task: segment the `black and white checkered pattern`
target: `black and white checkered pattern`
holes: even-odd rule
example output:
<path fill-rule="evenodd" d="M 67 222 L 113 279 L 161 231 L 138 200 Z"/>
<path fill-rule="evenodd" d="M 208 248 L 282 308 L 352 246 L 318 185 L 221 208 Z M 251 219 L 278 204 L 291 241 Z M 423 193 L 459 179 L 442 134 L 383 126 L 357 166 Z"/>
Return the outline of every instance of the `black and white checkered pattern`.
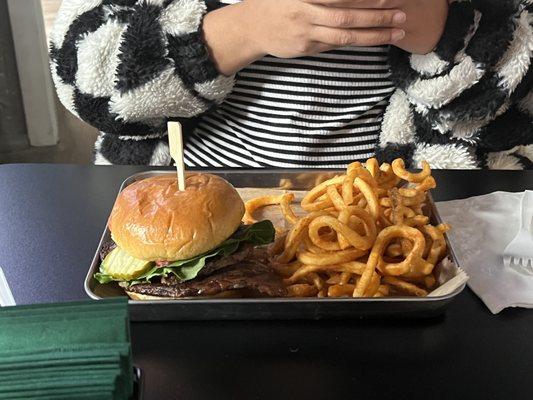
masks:
<path fill-rule="evenodd" d="M 232 89 L 233 79 L 219 75 L 210 58 L 198 31 L 208 5 L 203 0 L 65 0 L 62 4 L 52 33 L 50 47 L 52 73 L 60 100 L 72 112 L 102 132 L 96 144 L 96 163 L 169 165 L 170 159 L 165 141 L 167 118 L 190 118 L 202 114 L 221 101 Z"/>
<path fill-rule="evenodd" d="M 389 160 L 401 156 L 415 166 L 419 166 L 422 160 L 428 160 L 434 168 L 448 168 L 533 169 L 533 70 L 531 66 L 533 51 L 533 9 L 531 0 L 474 0 L 452 2 L 444 35 L 434 52 L 426 55 L 412 55 L 397 49 L 391 51 L 392 79 L 398 87 L 390 100 L 384 119 L 377 153 L 380 159 Z"/>
<path fill-rule="evenodd" d="M 69 110 L 101 131 L 96 147 L 96 163 L 169 165 L 171 161 L 166 142 L 166 120 L 176 118 L 188 126 L 222 102 L 233 89 L 234 79 L 218 73 L 201 38 L 200 27 L 204 13 L 221 5 L 215 0 L 63 0 L 52 35 L 50 46 L 52 72 L 59 97 Z M 391 47 L 390 56 L 392 79 L 396 86 L 384 116 L 380 138 L 376 153 L 381 160 L 388 160 L 400 156 L 416 167 L 425 158 L 434 168 L 462 168 L 533 169 L 533 75 L 531 64 L 533 49 L 533 0 L 459 0 L 452 3 L 445 32 L 435 51 L 426 55 L 413 55 Z"/>

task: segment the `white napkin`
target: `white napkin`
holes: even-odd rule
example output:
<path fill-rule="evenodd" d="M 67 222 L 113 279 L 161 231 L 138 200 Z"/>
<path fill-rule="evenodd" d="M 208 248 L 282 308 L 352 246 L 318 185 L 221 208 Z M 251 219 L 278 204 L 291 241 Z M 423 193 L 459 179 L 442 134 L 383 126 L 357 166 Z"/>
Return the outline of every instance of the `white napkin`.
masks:
<path fill-rule="evenodd" d="M 452 229 L 448 234 L 460 266 L 471 276 L 468 285 L 482 300 L 495 315 L 506 307 L 520 307 L 533 308 L 533 276 L 523 275 L 512 268 L 506 268 L 503 264 L 502 254 L 506 246 L 517 234 L 520 224 L 521 200 L 523 193 L 496 192 L 487 195 L 458 200 L 437 203 L 438 211 L 444 222 L 451 224 Z"/>
<path fill-rule="evenodd" d="M 14 298 L 4 273 L 1 267 L 0 268 L 0 307 L 12 306 L 16 305 Z"/>

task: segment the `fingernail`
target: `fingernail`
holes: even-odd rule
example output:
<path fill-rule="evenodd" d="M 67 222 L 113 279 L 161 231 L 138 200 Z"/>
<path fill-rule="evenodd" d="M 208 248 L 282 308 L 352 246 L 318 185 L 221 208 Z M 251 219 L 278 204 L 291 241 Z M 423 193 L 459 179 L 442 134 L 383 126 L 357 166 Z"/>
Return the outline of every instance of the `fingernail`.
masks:
<path fill-rule="evenodd" d="M 395 42 L 399 41 L 405 37 L 405 31 L 403 30 L 394 30 L 391 38 L 393 42 Z"/>
<path fill-rule="evenodd" d="M 398 24 L 403 23 L 406 21 L 406 14 L 403 12 L 398 12 L 393 15 L 393 22 Z"/>

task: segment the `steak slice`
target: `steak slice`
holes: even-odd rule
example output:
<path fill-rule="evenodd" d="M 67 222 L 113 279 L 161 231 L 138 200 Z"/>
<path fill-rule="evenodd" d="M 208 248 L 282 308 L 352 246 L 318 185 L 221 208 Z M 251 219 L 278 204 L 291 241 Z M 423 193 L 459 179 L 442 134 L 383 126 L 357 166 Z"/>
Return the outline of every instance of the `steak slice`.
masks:
<path fill-rule="evenodd" d="M 245 260 L 250 258 L 253 250 L 253 246 L 249 245 L 241 245 L 238 250 L 234 253 L 228 256 L 219 256 L 214 258 L 208 259 L 205 266 L 198 272 L 198 277 L 208 276 L 219 270 L 227 267 L 233 265 L 240 263 Z"/>
<path fill-rule="evenodd" d="M 262 262 L 262 259 L 254 259 L 255 248 L 251 245 L 243 245 L 234 253 L 228 256 L 220 256 L 208 259 L 205 266 L 198 272 L 197 279 L 211 275 L 224 268 L 242 263 L 244 261 L 257 262 Z M 161 283 L 168 285 L 174 285 L 180 283 L 176 276 L 171 274 L 171 275 L 161 278 Z"/>
<path fill-rule="evenodd" d="M 148 295 L 170 298 L 195 297 L 198 296 L 213 296 L 225 291 L 234 290 L 246 289 L 259 296 L 270 297 L 282 297 L 286 296 L 287 292 L 282 280 L 271 268 L 266 265 L 256 262 L 245 261 L 235 265 L 227 266 L 218 272 L 207 277 L 198 277 L 192 280 L 181 283 L 170 284 L 160 283 L 139 284 L 129 287 L 127 291 Z"/>
<path fill-rule="evenodd" d="M 102 244 L 99 255 L 102 262 L 109 253 L 117 247 L 116 243 L 113 240 L 109 239 Z"/>

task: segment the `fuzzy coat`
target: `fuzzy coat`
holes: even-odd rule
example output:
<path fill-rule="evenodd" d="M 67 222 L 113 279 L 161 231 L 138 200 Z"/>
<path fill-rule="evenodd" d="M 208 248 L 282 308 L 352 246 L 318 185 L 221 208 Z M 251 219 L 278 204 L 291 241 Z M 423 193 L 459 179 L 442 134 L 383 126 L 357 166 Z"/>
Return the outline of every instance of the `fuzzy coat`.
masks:
<path fill-rule="evenodd" d="M 187 133 L 193 131 L 196 121 L 223 101 L 232 90 L 234 78 L 218 74 L 200 34 L 202 19 L 206 12 L 221 6 L 217 0 L 63 0 L 50 40 L 51 69 L 59 98 L 69 110 L 101 131 L 95 146 L 95 162 L 101 164 L 136 164 L 169 165 L 171 161 L 166 140 L 166 122 L 170 119 L 181 120 Z M 444 34 L 434 51 L 426 55 L 414 55 L 394 47 L 390 51 L 391 77 L 397 88 L 391 97 L 383 119 L 381 135 L 376 148 L 377 157 L 384 162 L 402 156 L 410 166 L 419 166 L 422 160 L 428 160 L 433 168 L 450 168 L 533 169 L 533 0 L 458 0 L 451 3 Z"/>

